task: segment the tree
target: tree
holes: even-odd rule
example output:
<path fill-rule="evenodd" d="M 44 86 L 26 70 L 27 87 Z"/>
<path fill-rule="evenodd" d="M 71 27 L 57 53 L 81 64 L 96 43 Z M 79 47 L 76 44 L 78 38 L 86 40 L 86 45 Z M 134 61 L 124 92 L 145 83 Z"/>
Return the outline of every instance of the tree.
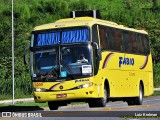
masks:
<path fill-rule="evenodd" d="M 158 0 L 152 0 L 153 4 L 152 8 L 154 9 L 152 10 L 157 10 L 158 8 Z"/>

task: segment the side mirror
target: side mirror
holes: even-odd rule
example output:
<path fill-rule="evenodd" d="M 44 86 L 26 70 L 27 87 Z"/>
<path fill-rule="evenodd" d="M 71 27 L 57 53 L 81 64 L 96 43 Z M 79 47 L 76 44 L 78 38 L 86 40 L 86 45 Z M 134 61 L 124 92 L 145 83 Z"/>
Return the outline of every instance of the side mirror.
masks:
<path fill-rule="evenodd" d="M 94 47 L 92 48 L 99 49 L 98 44 L 96 42 L 92 42 L 91 45 Z"/>
<path fill-rule="evenodd" d="M 102 56 L 101 49 L 98 49 L 97 52 L 98 59 L 99 61 L 102 60 Z"/>
<path fill-rule="evenodd" d="M 27 55 L 24 55 L 24 63 L 25 65 L 28 64 L 28 59 Z"/>
<path fill-rule="evenodd" d="M 99 45 L 95 42 L 92 42 L 91 44 L 95 50 L 98 62 L 99 61 L 102 59 L 102 55 L 101 50 L 98 46 Z"/>
<path fill-rule="evenodd" d="M 24 49 L 24 63 L 25 65 L 28 64 L 28 58 L 26 54 L 26 51 L 29 50 L 30 47 L 28 46 L 27 45 Z"/>

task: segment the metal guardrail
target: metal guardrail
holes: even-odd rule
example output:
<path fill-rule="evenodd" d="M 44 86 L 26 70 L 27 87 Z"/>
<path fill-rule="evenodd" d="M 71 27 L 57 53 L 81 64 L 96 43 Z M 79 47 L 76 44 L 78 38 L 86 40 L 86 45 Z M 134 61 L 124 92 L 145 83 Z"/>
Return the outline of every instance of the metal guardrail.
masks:
<path fill-rule="evenodd" d="M 160 88 L 154 88 L 154 91 L 160 91 Z"/>
<path fill-rule="evenodd" d="M 20 102 L 34 102 L 34 98 L 25 98 L 23 99 L 15 99 L 14 101 L 15 103 Z M 12 102 L 12 100 L 2 100 L 1 102 L 0 100 L 0 104 L 11 104 Z"/>

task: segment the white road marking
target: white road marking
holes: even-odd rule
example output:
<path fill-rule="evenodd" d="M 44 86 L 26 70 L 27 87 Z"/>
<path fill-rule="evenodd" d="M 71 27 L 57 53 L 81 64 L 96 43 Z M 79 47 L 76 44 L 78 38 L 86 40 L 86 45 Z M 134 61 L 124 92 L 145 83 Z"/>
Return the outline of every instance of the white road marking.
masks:
<path fill-rule="evenodd" d="M 152 100 L 146 100 L 142 102 L 146 102 L 155 101 L 157 101 L 159 100 L 160 102 L 160 99 L 154 99 Z"/>

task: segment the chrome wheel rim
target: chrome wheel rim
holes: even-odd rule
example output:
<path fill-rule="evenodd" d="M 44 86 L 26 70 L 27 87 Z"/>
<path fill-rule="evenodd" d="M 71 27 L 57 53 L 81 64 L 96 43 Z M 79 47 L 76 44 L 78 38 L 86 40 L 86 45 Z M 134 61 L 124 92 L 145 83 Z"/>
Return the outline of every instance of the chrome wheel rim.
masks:
<path fill-rule="evenodd" d="M 107 92 L 105 88 L 104 91 L 104 95 L 103 102 L 106 102 L 107 98 Z"/>
<path fill-rule="evenodd" d="M 140 86 L 139 98 L 140 101 L 142 101 L 143 97 L 142 98 L 143 94 L 142 96 L 142 90 Z"/>

